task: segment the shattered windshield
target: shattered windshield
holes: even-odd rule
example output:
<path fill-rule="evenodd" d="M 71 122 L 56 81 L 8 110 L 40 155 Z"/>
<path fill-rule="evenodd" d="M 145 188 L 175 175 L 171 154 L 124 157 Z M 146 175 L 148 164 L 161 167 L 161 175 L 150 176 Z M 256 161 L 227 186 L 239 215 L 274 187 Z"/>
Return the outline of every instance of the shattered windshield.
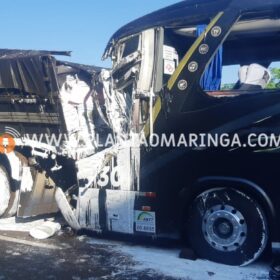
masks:
<path fill-rule="evenodd" d="M 123 90 L 128 87 L 134 82 L 136 77 L 139 72 L 141 55 L 140 50 L 140 35 L 134 36 L 123 42 L 119 43 L 116 47 L 116 56 L 113 57 L 114 59 L 112 75 L 115 89 L 119 90 Z"/>

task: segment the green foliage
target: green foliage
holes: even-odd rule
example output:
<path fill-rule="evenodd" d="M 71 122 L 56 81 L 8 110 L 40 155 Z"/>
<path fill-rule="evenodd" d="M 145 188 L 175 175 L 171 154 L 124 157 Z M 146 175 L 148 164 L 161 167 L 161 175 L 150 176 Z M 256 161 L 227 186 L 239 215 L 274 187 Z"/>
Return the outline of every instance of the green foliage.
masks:
<path fill-rule="evenodd" d="M 276 89 L 280 88 L 280 68 L 272 68 L 270 69 L 272 76 L 272 78 L 270 82 L 267 86 L 268 89 Z"/>
<path fill-rule="evenodd" d="M 221 86 L 221 90 L 232 90 L 235 85 L 235 83 L 227 83 L 229 84 L 224 84 Z"/>

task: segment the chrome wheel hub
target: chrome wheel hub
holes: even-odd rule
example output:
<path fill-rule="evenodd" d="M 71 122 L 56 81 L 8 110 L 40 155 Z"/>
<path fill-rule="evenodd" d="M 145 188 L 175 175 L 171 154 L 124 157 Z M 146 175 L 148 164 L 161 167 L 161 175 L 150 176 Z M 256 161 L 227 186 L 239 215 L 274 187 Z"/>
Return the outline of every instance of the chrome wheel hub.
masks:
<path fill-rule="evenodd" d="M 211 246 L 217 250 L 222 251 L 232 251 L 236 250 L 245 242 L 247 234 L 247 225 L 245 220 L 242 214 L 237 210 L 231 206 L 227 205 L 216 205 L 210 209 L 206 212 L 203 218 L 202 227 L 203 233 L 206 240 Z"/>

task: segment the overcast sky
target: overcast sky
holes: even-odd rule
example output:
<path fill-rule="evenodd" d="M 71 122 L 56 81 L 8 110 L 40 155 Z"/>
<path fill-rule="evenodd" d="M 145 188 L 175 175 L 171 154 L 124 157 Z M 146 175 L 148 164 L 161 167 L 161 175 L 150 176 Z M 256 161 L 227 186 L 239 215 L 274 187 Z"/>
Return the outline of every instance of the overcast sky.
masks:
<path fill-rule="evenodd" d="M 109 64 L 101 61 L 101 57 L 108 41 L 112 34 L 120 27 L 133 20 L 150 12 L 175 3 L 180 1 L 172 0 L 106 0 L 34 0 L 1 0 L 0 4 L 1 14 L 1 48 L 55 50 L 69 50 L 73 51 L 71 61 L 100 66 Z"/>

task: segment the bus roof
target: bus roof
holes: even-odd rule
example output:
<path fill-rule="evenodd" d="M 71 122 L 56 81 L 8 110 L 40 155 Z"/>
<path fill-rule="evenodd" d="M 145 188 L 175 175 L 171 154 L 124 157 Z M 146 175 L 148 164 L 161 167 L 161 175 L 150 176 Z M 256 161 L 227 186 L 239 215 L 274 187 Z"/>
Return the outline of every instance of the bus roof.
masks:
<path fill-rule="evenodd" d="M 163 27 L 178 28 L 187 24 L 190 25 L 199 24 L 213 18 L 217 13 L 226 9 L 227 8 L 236 8 L 240 10 L 240 12 L 249 11 L 268 10 L 274 11 L 275 7 L 280 7 L 280 3 L 279 0 L 241 0 L 185 0 L 144 16 L 129 23 L 121 28 L 113 34 L 108 43 L 104 53 L 103 58 L 106 58 L 111 48 L 118 40 L 150 28 Z"/>

